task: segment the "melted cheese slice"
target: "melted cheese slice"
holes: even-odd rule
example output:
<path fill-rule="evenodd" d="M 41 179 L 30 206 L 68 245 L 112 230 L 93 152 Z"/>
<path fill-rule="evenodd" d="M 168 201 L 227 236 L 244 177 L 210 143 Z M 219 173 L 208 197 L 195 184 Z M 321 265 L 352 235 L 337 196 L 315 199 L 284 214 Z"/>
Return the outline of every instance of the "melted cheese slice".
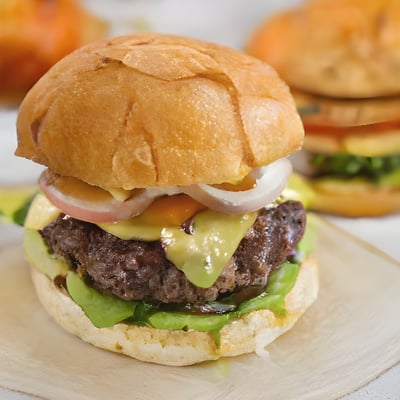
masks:
<path fill-rule="evenodd" d="M 24 223 L 25 228 L 35 230 L 39 230 L 50 224 L 52 222 L 60 215 L 61 211 L 57 208 L 42 194 L 37 194 L 33 200 L 30 207 Z"/>
<path fill-rule="evenodd" d="M 165 250 L 166 256 L 177 268 L 184 272 L 188 280 L 196 286 L 204 288 L 210 287 L 218 278 L 236 250 L 240 242 L 257 218 L 257 212 L 229 215 L 207 209 L 187 195 L 182 194 L 173 196 L 166 196 L 158 199 L 140 215 L 125 221 L 100 224 L 98 226 L 111 234 L 124 240 L 131 240 L 152 241 L 161 240 Z M 25 228 L 33 230 L 40 230 L 56 219 L 60 214 L 60 210 L 53 206 L 43 194 L 38 194 L 32 204 L 25 223 Z M 190 219 L 190 233 L 181 227 L 182 223 Z"/>
<path fill-rule="evenodd" d="M 152 241 L 161 239 L 161 233 L 164 227 L 173 226 L 179 226 L 189 218 L 205 207 L 190 197 L 184 194 L 180 194 L 173 196 L 166 196 L 156 199 L 143 213 L 136 217 L 127 220 L 98 224 L 102 229 L 123 240 L 130 240 L 132 239 L 146 241 Z"/>
<path fill-rule="evenodd" d="M 204 288 L 210 287 L 217 279 L 237 248 L 240 242 L 254 222 L 257 216 L 256 212 L 234 215 L 229 215 L 207 209 L 186 195 L 178 195 L 169 197 L 164 197 L 157 200 L 141 215 L 125 221 L 120 221 L 111 223 L 99 224 L 102 229 L 126 241 L 131 239 L 148 241 L 161 240 L 165 250 L 166 256 L 177 268 L 184 272 L 188 280 L 196 286 Z M 190 233 L 186 232 L 180 225 L 193 216 Z"/>
<path fill-rule="evenodd" d="M 228 215 L 214 211 L 208 210 L 196 215 L 192 223 L 193 227 L 193 231 L 189 233 L 178 227 L 163 228 L 161 235 L 161 240 L 164 245 L 167 258 L 174 263 L 177 268 L 184 272 L 188 280 L 198 287 L 207 288 L 213 285 L 218 278 L 236 250 L 240 242 L 256 220 L 257 212 L 233 215 Z"/>
<path fill-rule="evenodd" d="M 364 134 L 351 134 L 339 136 L 327 135 L 314 133 L 306 135 L 304 144 L 304 148 L 311 152 L 318 154 L 333 154 L 341 152 L 370 157 L 375 157 L 396 154 L 400 153 L 400 130 L 393 130 L 373 132 L 366 131 Z"/>

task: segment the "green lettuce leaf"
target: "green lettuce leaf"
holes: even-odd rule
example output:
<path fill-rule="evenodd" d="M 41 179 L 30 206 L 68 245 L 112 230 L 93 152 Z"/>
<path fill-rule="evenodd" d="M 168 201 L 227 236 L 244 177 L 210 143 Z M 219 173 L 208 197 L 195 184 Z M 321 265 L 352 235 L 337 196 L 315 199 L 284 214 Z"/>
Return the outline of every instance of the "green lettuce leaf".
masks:
<path fill-rule="evenodd" d="M 66 280 L 67 290 L 74 302 L 80 306 L 91 321 L 97 328 L 109 327 L 121 322 L 134 315 L 137 302 L 127 301 L 122 300 L 112 295 L 103 294 L 88 286 L 84 282 L 77 273 L 70 271 L 67 275 Z"/>
<path fill-rule="evenodd" d="M 109 327 L 123 321 L 127 323 L 151 326 L 158 329 L 181 330 L 191 329 L 205 332 L 218 331 L 232 320 L 250 312 L 262 309 L 268 309 L 281 316 L 285 315 L 284 303 L 285 297 L 294 286 L 299 268 L 299 264 L 287 262 L 270 275 L 268 284 L 265 291 L 259 295 L 240 304 L 236 310 L 225 314 L 203 314 L 199 315 L 176 311 L 159 311 L 157 306 L 138 302 L 122 300 L 112 295 L 103 294 L 86 285 L 77 273 L 70 271 L 67 276 L 67 289 L 72 299 L 80 306 L 91 321 L 97 327 Z"/>
<path fill-rule="evenodd" d="M 265 292 L 254 298 L 241 303 L 238 309 L 238 316 L 241 316 L 247 313 L 263 309 L 267 309 L 281 316 L 284 316 L 286 312 L 285 307 L 285 297 L 293 288 L 297 278 L 299 270 L 299 264 L 295 263 L 285 262 L 281 267 L 270 274 Z"/>
<path fill-rule="evenodd" d="M 360 176 L 367 178 L 373 181 L 377 181 L 384 176 L 392 173 L 400 168 L 400 155 L 396 154 L 385 156 L 368 157 L 344 153 L 336 153 L 338 154 L 326 155 L 321 154 L 313 156 L 310 162 L 317 170 L 317 176 L 329 176 L 341 178 L 350 178 Z"/>
<path fill-rule="evenodd" d="M 285 298 L 295 284 L 299 270 L 299 264 L 304 256 L 309 253 L 312 248 L 314 225 L 313 219 L 309 217 L 306 232 L 302 240 L 297 247 L 297 254 L 292 262 L 288 261 L 283 263 L 281 267 L 270 274 L 266 288 L 261 294 L 237 304 L 234 296 L 218 301 L 211 302 L 214 308 L 222 310 L 228 310 L 227 305 L 233 305 L 233 311 L 216 314 L 195 314 L 182 311 L 170 311 L 160 310 L 159 306 L 135 301 L 125 301 L 110 294 L 103 294 L 88 286 L 76 272 L 70 270 L 66 274 L 66 284 L 68 292 L 75 303 L 79 305 L 94 325 L 99 328 L 110 327 L 121 322 L 138 325 L 145 325 L 160 329 L 179 330 L 194 330 L 212 333 L 218 343 L 218 332 L 227 324 L 233 320 L 253 311 L 268 309 L 280 316 L 285 316 Z M 47 247 L 38 232 L 27 230 L 24 242 L 24 249 L 28 259 L 35 260 L 34 266 L 41 266 L 49 264 L 50 268 L 41 270 L 52 278 L 57 274 L 65 275 L 65 265 L 60 268 L 54 268 L 57 263 L 61 264 L 62 260 L 52 257 L 49 253 Z"/>

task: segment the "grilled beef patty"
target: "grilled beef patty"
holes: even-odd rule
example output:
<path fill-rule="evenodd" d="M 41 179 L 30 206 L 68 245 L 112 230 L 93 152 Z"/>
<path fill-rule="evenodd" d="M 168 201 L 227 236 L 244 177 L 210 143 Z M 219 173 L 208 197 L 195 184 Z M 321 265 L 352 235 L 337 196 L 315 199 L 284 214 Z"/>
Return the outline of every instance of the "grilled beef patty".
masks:
<path fill-rule="evenodd" d="M 274 207 L 261 210 L 254 224 L 239 244 L 238 248 L 218 279 L 210 288 L 198 288 L 189 282 L 182 271 L 178 270 L 166 257 L 160 241 L 146 242 L 135 240 L 122 240 L 102 230 L 98 226 L 68 217 L 62 216 L 43 229 L 40 233 L 48 245 L 52 253 L 62 256 L 80 273 L 88 284 L 102 292 L 111 293 L 125 300 L 140 300 L 159 303 L 193 303 L 206 300 L 216 300 L 220 295 L 234 292 L 251 285 L 266 285 L 269 273 L 277 268 L 293 253 L 294 247 L 301 238 L 304 232 L 306 219 L 305 211 L 301 203 L 294 201 L 287 201 Z"/>

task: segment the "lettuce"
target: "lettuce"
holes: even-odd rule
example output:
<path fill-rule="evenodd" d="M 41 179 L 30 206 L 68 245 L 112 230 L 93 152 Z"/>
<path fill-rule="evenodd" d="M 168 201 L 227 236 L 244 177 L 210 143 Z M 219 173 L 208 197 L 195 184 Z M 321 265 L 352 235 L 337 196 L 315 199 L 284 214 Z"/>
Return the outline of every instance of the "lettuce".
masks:
<path fill-rule="evenodd" d="M 343 153 L 337 153 L 339 154 L 327 155 L 323 155 L 321 154 L 313 156 L 310 161 L 312 165 L 316 168 L 318 176 L 328 176 L 349 179 L 357 176 L 361 176 L 373 181 L 378 181 L 382 177 L 391 174 L 400 168 L 400 155 L 398 154 L 383 156 L 369 157 Z"/>
<path fill-rule="evenodd" d="M 210 306 L 218 312 L 206 314 L 195 314 L 190 312 L 162 310 L 159 306 L 138 301 L 125 301 L 113 295 L 100 293 L 86 284 L 82 278 L 75 272 L 71 270 L 66 271 L 64 260 L 51 255 L 45 243 L 37 231 L 27 229 L 24 238 L 24 250 L 31 264 L 53 279 L 55 275 L 60 274 L 66 277 L 66 288 L 74 302 L 80 306 L 95 327 L 102 328 L 110 327 L 122 322 L 135 325 L 144 325 L 159 329 L 178 330 L 193 330 L 212 333 L 218 344 L 218 332 L 227 324 L 233 320 L 251 312 L 264 309 L 269 310 L 278 315 L 284 317 L 286 312 L 285 307 L 285 297 L 292 290 L 297 278 L 301 260 L 313 249 L 315 221 L 312 213 L 308 217 L 307 229 L 302 239 L 296 248 L 297 253 L 293 260 L 287 261 L 270 274 L 266 288 L 260 294 L 241 302 L 240 297 L 233 294 L 223 299 L 203 304 Z"/>
<path fill-rule="evenodd" d="M 66 278 L 66 283 L 69 294 L 76 304 L 80 306 L 94 325 L 99 328 L 112 326 L 134 315 L 137 302 L 129 301 L 124 301 L 110 294 L 103 294 L 88 286 L 76 272 L 69 271 Z"/>
<path fill-rule="evenodd" d="M 285 262 L 280 268 L 271 273 L 266 289 L 259 295 L 243 302 L 233 311 L 223 314 L 193 314 L 180 311 L 160 311 L 157 306 L 135 301 L 125 301 L 112 295 L 103 294 L 88 286 L 77 273 L 70 271 L 67 276 L 66 285 L 71 298 L 80 306 L 94 325 L 99 328 L 110 327 L 121 322 L 132 324 L 145 325 L 160 329 L 177 330 L 187 330 L 191 329 L 204 332 L 215 332 L 234 319 L 256 310 L 267 309 L 281 316 L 285 316 L 285 297 L 294 286 L 298 273 L 299 267 L 298 263 Z"/>

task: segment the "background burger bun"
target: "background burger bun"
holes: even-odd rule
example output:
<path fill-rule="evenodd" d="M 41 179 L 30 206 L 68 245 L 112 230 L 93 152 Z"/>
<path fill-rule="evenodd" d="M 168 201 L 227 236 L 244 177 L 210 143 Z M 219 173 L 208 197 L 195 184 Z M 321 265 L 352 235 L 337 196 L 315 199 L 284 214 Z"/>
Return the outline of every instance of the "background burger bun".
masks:
<path fill-rule="evenodd" d="M 97 347 L 129 356 L 144 361 L 167 365 L 180 366 L 189 365 L 209 360 L 255 352 L 261 355 L 265 352 L 265 346 L 290 329 L 310 305 L 315 301 L 318 291 L 318 270 L 316 262 L 313 256 L 309 256 L 302 263 L 295 286 L 286 298 L 287 313 L 285 317 L 278 317 L 268 310 L 254 311 L 226 325 L 220 332 L 220 347 L 216 346 L 213 336 L 208 332 L 160 330 L 148 327 L 129 325 L 121 323 L 109 328 L 96 328 L 90 321 L 79 306 L 74 303 L 70 297 L 51 280 L 35 268 L 31 268 L 32 277 L 37 294 L 43 306 L 55 321 L 67 331 L 87 342 Z"/>
<path fill-rule="evenodd" d="M 309 92 L 327 96 L 355 98 L 394 95 L 400 93 L 400 76 L 398 72 L 400 61 L 400 3 L 396 0 L 307 0 L 296 8 L 275 15 L 263 22 L 250 39 L 247 49 L 250 54 L 268 62 L 279 71 L 282 77 L 291 87 Z"/>
<path fill-rule="evenodd" d="M 90 12 L 77 0 L 38 1 L 34 0 L 9 0 L 0 2 L 0 105 L 16 106 L 26 93 L 41 76 L 54 64 L 67 54 L 79 47 L 89 42 L 105 36 L 108 30 L 108 24 Z"/>
<path fill-rule="evenodd" d="M 17 123 L 18 143 L 16 154 L 48 166 L 51 171 L 62 175 L 76 177 L 88 183 L 104 187 L 121 187 L 126 189 L 199 183 L 215 184 L 225 182 L 237 182 L 253 169 L 286 156 L 301 147 L 304 133 L 301 121 L 287 86 L 270 66 L 246 54 L 221 46 L 181 37 L 148 33 L 137 34 L 94 42 L 70 54 L 52 68 L 29 92 L 21 105 Z"/>

